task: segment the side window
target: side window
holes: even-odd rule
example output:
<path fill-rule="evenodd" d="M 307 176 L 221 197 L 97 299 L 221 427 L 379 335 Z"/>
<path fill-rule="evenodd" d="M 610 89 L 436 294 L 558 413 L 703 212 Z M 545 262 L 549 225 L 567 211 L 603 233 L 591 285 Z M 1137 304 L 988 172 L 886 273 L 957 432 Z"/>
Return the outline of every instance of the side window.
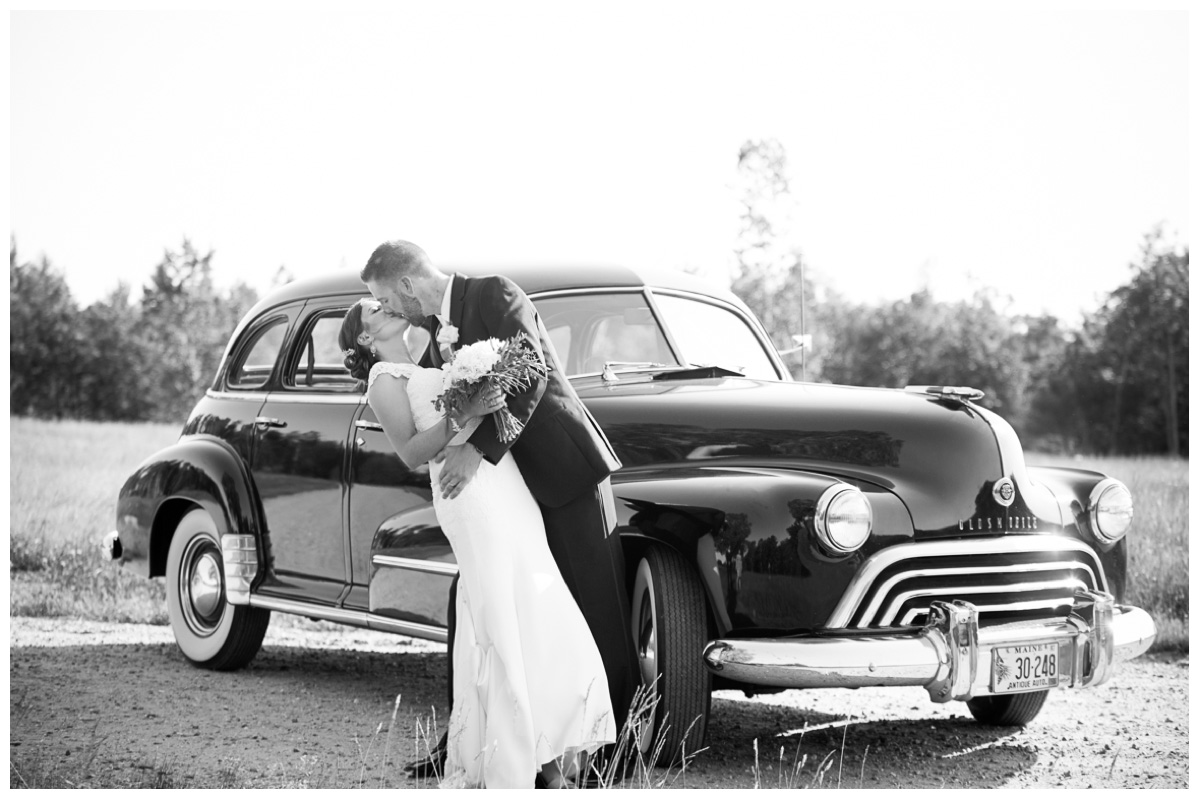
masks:
<path fill-rule="evenodd" d="M 265 386 L 275 365 L 283 343 L 288 321 L 286 315 L 271 320 L 250 334 L 250 344 L 242 349 L 239 360 L 228 372 L 227 383 L 230 389 L 256 389 Z"/>
<path fill-rule="evenodd" d="M 284 376 L 284 385 L 298 389 L 348 391 L 357 389 L 359 382 L 351 376 L 345 367 L 343 355 L 337 342 L 346 308 L 318 313 L 308 320 L 301 336 L 297 337 L 296 344 Z"/>

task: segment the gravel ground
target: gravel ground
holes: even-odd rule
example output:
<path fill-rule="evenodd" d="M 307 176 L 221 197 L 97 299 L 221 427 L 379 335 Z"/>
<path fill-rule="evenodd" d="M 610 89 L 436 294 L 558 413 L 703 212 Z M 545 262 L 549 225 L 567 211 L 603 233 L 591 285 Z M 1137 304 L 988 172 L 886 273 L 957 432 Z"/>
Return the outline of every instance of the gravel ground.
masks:
<path fill-rule="evenodd" d="M 275 617 L 262 652 L 249 667 L 232 674 L 193 669 L 176 650 L 168 627 L 53 619 L 10 619 L 10 736 L 11 786 L 21 786 L 27 775 L 61 769 L 86 786 L 133 785 L 138 776 L 161 771 L 191 786 L 352 787 L 429 787 L 405 777 L 400 766 L 427 746 L 420 729 L 439 729 L 445 717 L 445 646 L 372 632 Z M 1121 666 L 1110 683 L 1084 691 L 1054 691 L 1038 719 L 1025 728 L 982 727 L 971 720 L 964 704 L 935 705 L 921 689 L 885 689 L 793 691 L 747 699 L 739 691 L 714 694 L 708 745 L 684 770 L 656 771 L 625 786 L 664 785 L 676 788 L 1187 788 L 1189 784 L 1189 661 L 1185 658 L 1144 657 Z"/>

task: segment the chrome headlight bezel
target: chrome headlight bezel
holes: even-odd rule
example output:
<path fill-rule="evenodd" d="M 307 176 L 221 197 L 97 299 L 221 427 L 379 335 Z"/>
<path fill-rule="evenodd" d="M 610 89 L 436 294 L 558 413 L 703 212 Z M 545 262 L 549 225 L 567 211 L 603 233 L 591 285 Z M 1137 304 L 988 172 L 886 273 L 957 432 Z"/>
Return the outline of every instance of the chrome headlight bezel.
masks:
<path fill-rule="evenodd" d="M 820 545 L 830 554 L 836 556 L 848 555 L 860 549 L 868 541 L 873 525 L 873 514 L 870 502 L 861 490 L 849 484 L 839 483 L 829 487 L 822 493 L 817 502 L 814 518 L 814 529 Z M 858 532 L 843 531 L 844 523 L 837 519 L 830 519 L 848 504 L 861 503 L 865 518 L 865 530 Z"/>
<path fill-rule="evenodd" d="M 1104 544 L 1112 544 L 1118 542 L 1126 535 L 1132 523 L 1133 513 L 1133 505 L 1132 494 L 1122 482 L 1113 478 L 1106 478 L 1097 484 L 1091 491 L 1088 502 L 1088 518 L 1093 535 Z M 1123 507 L 1129 509 L 1124 515 L 1124 523 L 1116 522 L 1116 528 L 1111 521 L 1107 527 L 1101 522 L 1106 519 L 1106 515 L 1111 516 L 1114 502 L 1118 509 Z M 1120 500 L 1120 495 L 1124 495 L 1125 501 Z"/>

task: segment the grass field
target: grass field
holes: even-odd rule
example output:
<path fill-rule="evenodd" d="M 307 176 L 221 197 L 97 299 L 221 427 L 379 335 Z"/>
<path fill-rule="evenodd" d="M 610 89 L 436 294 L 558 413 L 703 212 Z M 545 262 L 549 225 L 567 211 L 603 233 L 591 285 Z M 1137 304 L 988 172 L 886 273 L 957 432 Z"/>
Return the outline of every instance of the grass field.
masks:
<path fill-rule="evenodd" d="M 178 439 L 178 425 L 39 421 L 15 418 L 10 420 L 10 614 L 14 616 L 67 616 L 112 621 L 166 623 L 165 596 L 161 580 L 146 581 L 105 561 L 98 550 L 101 536 L 114 527 L 115 502 L 122 483 L 142 460 Z M 1149 610 L 1161 630 L 1155 650 L 1187 650 L 1189 601 L 1188 503 L 1188 462 L 1161 458 L 1102 458 L 1064 459 L 1030 454 L 1030 464 L 1059 464 L 1104 472 L 1127 483 L 1135 498 L 1135 519 L 1129 537 L 1130 602 Z"/>

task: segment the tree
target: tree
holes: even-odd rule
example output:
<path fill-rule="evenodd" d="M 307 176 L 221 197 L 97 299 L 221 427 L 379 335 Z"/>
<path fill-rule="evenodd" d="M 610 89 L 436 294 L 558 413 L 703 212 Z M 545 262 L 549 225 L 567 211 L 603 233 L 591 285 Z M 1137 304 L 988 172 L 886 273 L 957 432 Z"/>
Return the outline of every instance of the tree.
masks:
<path fill-rule="evenodd" d="M 143 290 L 140 325 L 140 345 L 145 355 L 147 373 L 153 377 L 147 390 L 154 418 L 177 421 L 185 417 L 212 380 L 229 337 L 241 317 L 257 299 L 254 291 L 240 281 L 223 297 L 213 286 L 211 262 L 215 252 L 200 253 L 185 236 L 178 251 L 167 250 Z"/>
<path fill-rule="evenodd" d="M 81 313 L 80 322 L 84 335 L 80 391 L 90 418 L 99 420 L 136 421 L 153 417 L 152 393 L 149 381 L 152 371 L 147 369 L 148 357 L 140 331 L 142 310 L 130 302 L 130 287 L 122 282 L 104 300 L 92 304 Z"/>
<path fill-rule="evenodd" d="M 76 381 L 81 333 L 75 326 L 77 306 L 62 274 L 44 255 L 35 263 L 18 263 L 17 247 L 14 239 L 10 244 L 10 412 L 14 414 L 62 418 L 77 413 Z"/>
<path fill-rule="evenodd" d="M 734 249 L 736 264 L 731 290 L 759 316 L 768 334 L 781 349 L 793 348 L 791 335 L 806 333 L 806 305 L 813 288 L 805 276 L 805 265 L 800 251 L 792 239 L 794 207 L 787 175 L 787 156 L 783 145 L 775 139 L 745 141 L 739 152 L 737 168 L 738 199 L 741 206 L 739 234 Z M 807 379 L 807 352 L 801 351 L 793 360 L 799 362 L 801 379 Z"/>
<path fill-rule="evenodd" d="M 1050 386 L 1057 395 L 1074 397 L 1075 433 L 1088 450 L 1111 453 L 1166 453 L 1186 456 L 1188 432 L 1188 283 L 1189 253 L 1186 248 L 1177 251 L 1164 245 L 1161 229 L 1156 228 L 1145 236 L 1140 263 L 1131 264 L 1131 280 L 1111 293 L 1104 306 L 1089 318 L 1069 346 L 1060 375 Z"/>
<path fill-rule="evenodd" d="M 830 313 L 829 340 L 822 364 L 823 376 L 834 383 L 901 388 L 907 385 L 966 385 L 984 391 L 986 405 L 1017 424 L 1024 410 L 1023 398 L 1030 378 L 1020 345 L 1020 329 L 1000 309 L 998 299 L 988 290 L 979 291 L 969 300 L 953 303 L 937 302 L 926 289 L 906 299 L 878 306 L 852 305 Z"/>

